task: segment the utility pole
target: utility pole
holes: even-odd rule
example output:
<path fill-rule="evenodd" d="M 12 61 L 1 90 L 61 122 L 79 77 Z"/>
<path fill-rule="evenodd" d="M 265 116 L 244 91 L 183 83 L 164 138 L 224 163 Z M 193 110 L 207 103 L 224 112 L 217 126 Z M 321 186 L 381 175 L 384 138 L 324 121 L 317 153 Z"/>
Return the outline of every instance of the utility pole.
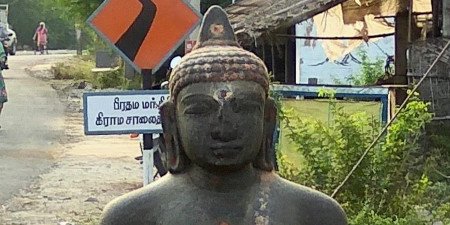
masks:
<path fill-rule="evenodd" d="M 82 55 L 82 40 L 81 38 L 82 32 L 80 24 L 75 24 L 75 32 L 77 44 L 77 55 Z"/>
<path fill-rule="evenodd" d="M 301 80 L 301 74 L 302 70 L 301 58 L 302 60 L 301 53 L 301 40 L 299 39 L 295 39 L 295 48 L 296 52 L 295 63 L 295 68 L 296 66 L 295 72 L 296 76 L 295 81 L 296 84 L 300 84 Z M 295 27 L 295 35 L 301 35 L 301 26 L 300 24 L 296 24 Z"/>

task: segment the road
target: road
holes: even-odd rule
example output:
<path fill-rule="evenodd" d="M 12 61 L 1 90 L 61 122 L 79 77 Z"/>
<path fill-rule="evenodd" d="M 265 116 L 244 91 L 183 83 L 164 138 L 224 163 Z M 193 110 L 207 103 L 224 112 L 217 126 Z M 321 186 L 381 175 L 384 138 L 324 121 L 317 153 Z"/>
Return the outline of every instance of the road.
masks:
<path fill-rule="evenodd" d="M 51 55 L 35 55 L 31 52 L 22 52 L 10 58 L 10 69 L 5 74 L 10 100 L 5 106 L 5 112 L 0 117 L 0 172 L 0 225 L 29 224 L 62 224 L 66 222 L 73 224 L 97 224 L 104 206 L 113 199 L 142 186 L 142 166 L 134 158 L 140 154 L 139 139 L 130 139 L 128 135 L 84 136 L 83 118 L 79 110 L 81 106 L 79 95 L 82 90 L 71 89 L 73 81 L 48 80 L 44 82 L 27 75 L 23 69 L 30 68 L 38 77 L 49 78 L 45 71 L 55 62 L 67 59 L 70 54 L 63 55 L 53 51 Z M 61 103 L 57 95 L 48 84 L 49 83 L 69 97 Z"/>
<path fill-rule="evenodd" d="M 9 97 L 9 101 L 5 104 L 3 112 L 0 117 L 0 205 L 13 195 L 19 192 L 20 188 L 26 188 L 33 180 L 50 167 L 55 155 L 61 152 L 58 142 L 63 133 L 64 117 L 64 109 L 63 105 L 59 100 L 57 94 L 49 85 L 42 81 L 29 76 L 25 70 L 28 66 L 36 65 L 43 62 L 56 61 L 69 56 L 68 54 L 35 55 L 24 52 L 19 52 L 17 56 L 10 56 L 9 59 L 10 70 L 3 71 L 7 90 Z"/>

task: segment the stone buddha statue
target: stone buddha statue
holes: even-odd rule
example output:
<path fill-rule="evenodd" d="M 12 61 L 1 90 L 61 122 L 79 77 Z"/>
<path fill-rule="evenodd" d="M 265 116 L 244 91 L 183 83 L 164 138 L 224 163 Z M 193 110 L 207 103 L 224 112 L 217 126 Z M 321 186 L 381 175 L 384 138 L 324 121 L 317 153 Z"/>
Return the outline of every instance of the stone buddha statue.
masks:
<path fill-rule="evenodd" d="M 263 61 L 253 54 L 241 48 L 237 42 L 226 14 L 220 7 L 215 6 L 210 8 L 204 17 L 197 45 L 193 51 L 185 56 L 172 72 L 169 83 L 170 100 L 162 105 L 160 109 L 166 148 L 168 152 L 168 165 L 170 173 L 147 186 L 122 196 L 108 204 L 102 216 L 101 225 L 204 225 L 344 225 L 348 222 L 342 209 L 333 199 L 317 191 L 288 181 L 278 176 L 273 170 L 273 145 L 272 141 L 276 118 L 276 108 L 273 100 L 268 97 L 269 85 L 268 73 Z"/>

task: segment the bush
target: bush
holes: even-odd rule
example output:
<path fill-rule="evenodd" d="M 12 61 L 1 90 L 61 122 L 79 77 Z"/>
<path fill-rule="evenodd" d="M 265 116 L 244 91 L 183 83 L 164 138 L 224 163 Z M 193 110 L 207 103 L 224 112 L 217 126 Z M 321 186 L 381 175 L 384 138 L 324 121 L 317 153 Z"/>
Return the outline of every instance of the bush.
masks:
<path fill-rule="evenodd" d="M 57 79 L 70 79 L 78 81 L 85 81 L 91 84 L 94 88 L 103 89 L 110 88 L 114 88 L 130 90 L 134 90 L 141 89 L 142 80 L 140 76 L 135 76 L 135 78 L 131 80 L 126 79 L 124 76 L 123 65 L 118 70 L 105 72 L 99 72 L 93 73 L 91 69 L 95 68 L 95 63 L 93 59 L 89 56 L 83 56 L 74 58 L 70 62 L 58 63 L 52 67 L 52 72 L 56 80 Z"/>
<path fill-rule="evenodd" d="M 82 60 L 79 58 L 74 58 L 72 61 L 68 62 L 64 62 L 55 64 L 52 68 L 51 70 L 56 80 L 57 79 L 65 79 L 84 80 L 88 81 L 93 79 L 93 75 L 91 71 L 91 69 L 95 67 L 95 63 L 91 61 L 86 60 Z"/>
<path fill-rule="evenodd" d="M 428 112 L 428 104 L 420 101 L 416 94 L 379 142 L 369 153 L 336 197 L 346 210 L 351 224 L 372 224 L 381 225 L 388 224 L 409 225 L 448 221 L 449 211 L 449 199 L 442 201 L 443 197 L 450 194 L 450 188 L 444 188 L 442 183 L 430 181 L 430 162 L 436 155 L 430 154 L 426 156 L 418 157 L 421 153 L 419 141 L 422 136 L 425 125 L 431 120 L 432 114 Z M 282 108 L 281 113 L 284 127 L 289 138 L 296 146 L 296 151 L 305 159 L 300 168 L 296 168 L 283 153 L 278 152 L 279 168 L 280 175 L 290 180 L 319 190 L 330 195 L 347 175 L 380 130 L 380 123 L 363 113 L 349 114 L 344 112 L 333 99 L 333 94 L 328 92 L 322 92 L 321 95 L 329 96 L 332 113 L 331 123 L 325 123 L 317 120 L 299 117 L 294 110 Z M 425 212 L 428 216 L 423 216 Z"/>
<path fill-rule="evenodd" d="M 123 69 L 118 69 L 118 70 L 106 72 L 96 72 L 93 77 L 94 79 L 90 82 L 93 82 L 94 86 L 95 87 L 100 89 L 113 88 L 121 88 L 125 81 L 126 80 L 123 74 Z"/>

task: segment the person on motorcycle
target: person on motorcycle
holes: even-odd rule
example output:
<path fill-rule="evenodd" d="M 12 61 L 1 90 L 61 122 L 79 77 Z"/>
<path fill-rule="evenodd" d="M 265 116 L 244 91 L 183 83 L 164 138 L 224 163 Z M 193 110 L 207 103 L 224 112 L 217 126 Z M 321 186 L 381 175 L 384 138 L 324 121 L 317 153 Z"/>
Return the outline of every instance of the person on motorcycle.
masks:
<path fill-rule="evenodd" d="M 8 34 L 6 26 L 2 23 L 0 23 L 0 39 L 2 42 L 8 38 Z M 3 47 L 5 48 L 6 47 L 3 43 Z M 6 53 L 6 48 L 5 51 Z"/>
<path fill-rule="evenodd" d="M 9 38 L 7 28 L 4 23 L 0 23 L 0 42 L 2 43 L 3 49 L 2 47 L 5 56 L 4 57 L 0 63 L 0 70 L 4 70 L 9 69 L 7 62 L 8 50 L 7 51 L 8 46 L 7 45 L 7 41 L 9 41 Z"/>
<path fill-rule="evenodd" d="M 47 47 L 48 35 L 48 30 L 44 22 L 40 22 L 34 34 L 33 39 L 35 41 L 37 48 L 37 50 L 41 52 L 41 54 L 43 54 Z"/>

